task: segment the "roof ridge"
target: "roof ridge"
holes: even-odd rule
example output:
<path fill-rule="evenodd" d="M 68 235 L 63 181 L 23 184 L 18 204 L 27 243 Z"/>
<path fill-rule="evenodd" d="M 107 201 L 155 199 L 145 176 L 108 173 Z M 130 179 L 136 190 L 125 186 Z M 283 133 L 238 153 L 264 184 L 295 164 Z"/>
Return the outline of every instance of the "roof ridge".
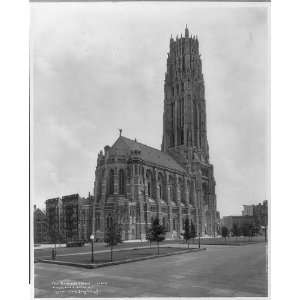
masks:
<path fill-rule="evenodd" d="M 136 141 L 124 136 L 121 136 L 121 137 L 126 139 L 132 142 L 135 142 L 136 143 L 144 146 L 158 151 L 162 153 L 166 153 L 167 155 L 167 153 L 160 150 L 156 148 L 145 144 L 138 141 Z"/>
<path fill-rule="evenodd" d="M 163 165 L 167 166 L 172 169 L 179 170 L 182 172 L 186 171 L 184 167 L 169 153 L 165 152 L 153 147 L 131 139 L 125 136 L 119 136 L 117 140 L 112 147 L 112 148 L 116 145 L 118 141 L 120 141 L 124 142 L 125 146 L 132 150 L 133 149 L 138 149 L 142 152 L 142 156 L 145 161 L 154 162 L 155 162 L 163 166 Z M 157 162 L 156 160 L 155 156 L 160 159 Z"/>

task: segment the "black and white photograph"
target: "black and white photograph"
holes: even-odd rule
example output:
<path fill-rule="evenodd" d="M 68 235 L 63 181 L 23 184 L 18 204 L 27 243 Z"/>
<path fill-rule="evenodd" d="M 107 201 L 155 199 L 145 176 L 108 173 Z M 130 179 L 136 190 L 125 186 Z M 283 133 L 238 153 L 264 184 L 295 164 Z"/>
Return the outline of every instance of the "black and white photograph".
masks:
<path fill-rule="evenodd" d="M 210 298 L 231 297 L 248 298 L 269 297 L 270 181 L 270 2 L 134 1 L 39 2 L 30 2 L 30 36 L 29 41 L 30 63 L 30 257 L 32 298 L 124 298 L 183 297 Z"/>

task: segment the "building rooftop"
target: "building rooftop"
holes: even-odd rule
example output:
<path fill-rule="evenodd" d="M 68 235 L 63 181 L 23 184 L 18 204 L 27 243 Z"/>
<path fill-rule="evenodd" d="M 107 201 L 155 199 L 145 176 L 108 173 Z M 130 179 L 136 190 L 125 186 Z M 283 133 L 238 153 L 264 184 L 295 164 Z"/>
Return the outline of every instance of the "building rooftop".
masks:
<path fill-rule="evenodd" d="M 120 136 L 114 144 L 110 150 L 110 153 L 119 154 L 125 154 L 129 155 L 133 151 L 137 151 L 140 158 L 146 162 L 155 164 L 164 167 L 178 171 L 182 173 L 186 173 L 186 170 L 171 156 L 165 152 L 163 152 L 155 148 L 148 146 L 136 141 L 123 136 Z"/>

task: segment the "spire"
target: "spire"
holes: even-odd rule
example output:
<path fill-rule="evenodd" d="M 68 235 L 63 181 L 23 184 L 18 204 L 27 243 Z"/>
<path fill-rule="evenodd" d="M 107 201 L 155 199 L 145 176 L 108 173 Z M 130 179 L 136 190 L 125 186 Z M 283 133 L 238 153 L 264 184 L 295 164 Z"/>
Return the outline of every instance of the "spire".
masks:
<path fill-rule="evenodd" d="M 187 27 L 187 23 L 186 25 L 185 32 L 185 37 L 188 38 L 189 36 L 189 31 Z"/>

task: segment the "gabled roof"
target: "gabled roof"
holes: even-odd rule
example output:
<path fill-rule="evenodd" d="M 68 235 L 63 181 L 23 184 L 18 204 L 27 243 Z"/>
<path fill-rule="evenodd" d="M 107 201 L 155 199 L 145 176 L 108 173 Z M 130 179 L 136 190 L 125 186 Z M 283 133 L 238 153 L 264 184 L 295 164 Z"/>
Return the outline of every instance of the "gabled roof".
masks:
<path fill-rule="evenodd" d="M 138 150 L 140 151 L 140 158 L 146 162 L 155 164 L 164 167 L 178 171 L 182 173 L 186 173 L 186 171 L 180 164 L 176 162 L 174 158 L 168 154 L 152 147 L 143 144 L 125 137 L 121 135 L 114 144 L 110 150 L 110 153 L 114 154 L 123 155 L 130 155 L 131 151 Z"/>

